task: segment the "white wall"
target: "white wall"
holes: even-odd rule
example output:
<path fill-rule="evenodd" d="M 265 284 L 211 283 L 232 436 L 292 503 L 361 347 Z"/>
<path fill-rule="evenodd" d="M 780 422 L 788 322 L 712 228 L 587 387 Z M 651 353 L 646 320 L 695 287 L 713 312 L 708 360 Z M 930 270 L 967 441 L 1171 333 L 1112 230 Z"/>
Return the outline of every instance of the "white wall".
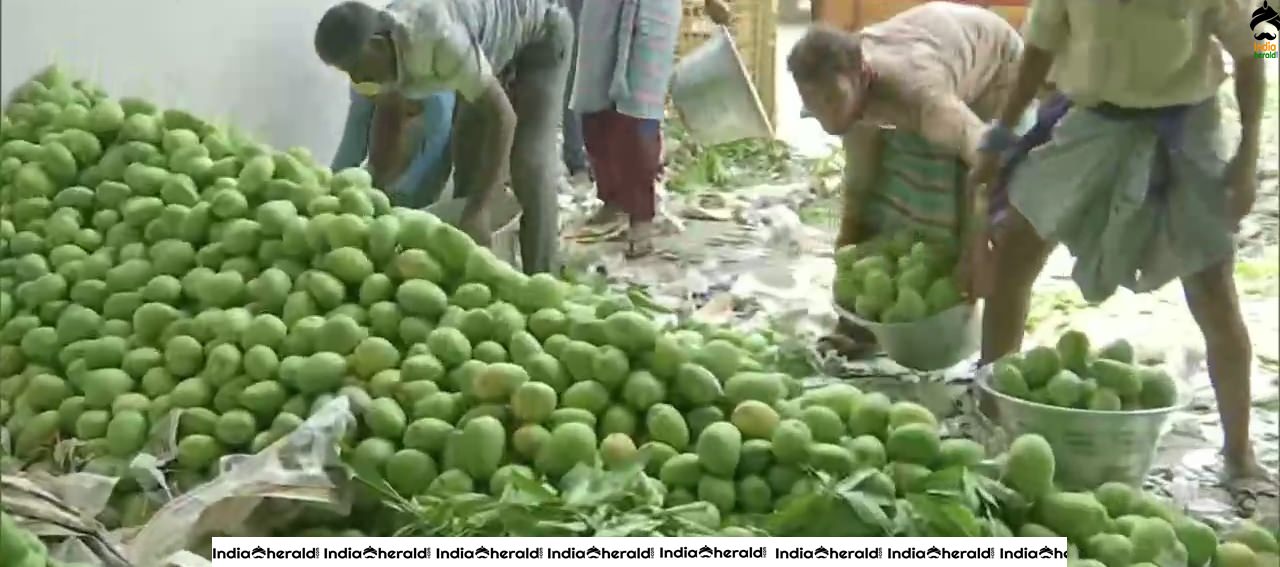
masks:
<path fill-rule="evenodd" d="M 162 106 L 183 108 L 207 118 L 231 122 L 280 149 L 298 145 L 309 147 L 321 163 L 328 163 L 339 139 L 348 99 L 343 75 L 322 65 L 311 46 L 314 29 L 324 11 L 339 0 L 3 0 L 0 4 L 0 91 L 4 96 L 44 66 L 56 60 L 77 75 L 90 77 L 114 96 L 144 96 Z"/>

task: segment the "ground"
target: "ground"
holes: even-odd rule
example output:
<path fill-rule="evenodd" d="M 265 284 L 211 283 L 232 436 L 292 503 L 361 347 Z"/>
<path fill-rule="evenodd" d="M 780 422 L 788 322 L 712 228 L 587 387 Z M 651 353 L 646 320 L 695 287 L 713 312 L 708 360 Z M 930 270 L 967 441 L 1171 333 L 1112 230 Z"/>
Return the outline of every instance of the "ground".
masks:
<path fill-rule="evenodd" d="M 835 321 L 830 296 L 832 238 L 837 219 L 833 212 L 832 175 L 839 171 L 838 141 L 822 133 L 814 121 L 800 119 L 798 94 L 786 73 L 778 73 L 778 144 L 750 143 L 709 150 L 683 143 L 678 124 L 668 124 L 670 168 L 662 201 L 669 233 L 658 240 L 658 255 L 626 262 L 614 233 L 565 240 L 570 267 L 595 272 L 614 284 L 638 287 L 684 316 L 748 326 L 766 324 L 785 330 L 806 348 Z M 1277 75 L 1271 65 L 1258 196 L 1254 211 L 1241 225 L 1236 276 L 1255 352 L 1253 380 L 1255 448 L 1274 476 L 1269 481 L 1226 487 L 1217 477 L 1220 433 L 1214 401 L 1205 371 L 1202 339 L 1189 315 L 1178 283 L 1144 296 L 1123 291 L 1100 305 L 1087 306 L 1070 280 L 1071 257 L 1059 248 L 1037 283 L 1028 329 L 1028 344 L 1051 341 L 1065 328 L 1083 329 L 1097 342 L 1123 336 L 1136 344 L 1140 351 L 1183 369 L 1192 404 L 1175 415 L 1162 443 L 1148 485 L 1212 520 L 1251 515 L 1274 526 L 1278 503 L 1274 472 L 1277 466 L 1280 351 L 1280 268 L 1277 264 L 1278 188 Z M 868 388 L 891 388 L 944 409 L 970 376 L 967 365 L 929 376 L 910 372 L 886 360 L 852 364 L 822 359 L 808 348 L 816 380 L 848 379 Z M 569 219 L 581 219 L 591 206 L 590 187 L 581 187 L 565 200 Z M 785 25 L 779 32 L 779 61 L 803 31 L 799 25 Z M 983 425 L 961 419 L 957 427 Z"/>

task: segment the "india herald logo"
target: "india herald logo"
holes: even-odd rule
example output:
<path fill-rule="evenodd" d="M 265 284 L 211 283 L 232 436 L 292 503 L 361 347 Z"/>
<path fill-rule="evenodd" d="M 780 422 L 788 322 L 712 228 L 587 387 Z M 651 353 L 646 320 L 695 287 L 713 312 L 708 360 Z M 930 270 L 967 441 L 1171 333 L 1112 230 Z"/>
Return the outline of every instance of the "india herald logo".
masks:
<path fill-rule="evenodd" d="M 1254 34 L 1254 39 L 1260 41 L 1271 41 L 1276 39 L 1276 34 L 1268 32 L 1264 27 L 1260 32 L 1257 27 L 1264 23 L 1270 24 L 1276 29 L 1280 29 L 1280 14 L 1276 10 L 1269 6 L 1268 2 L 1264 0 L 1261 6 L 1253 12 L 1250 22 L 1250 27 Z"/>
<path fill-rule="evenodd" d="M 1280 14 L 1265 1 L 1251 14 L 1250 25 L 1254 40 L 1254 58 L 1277 58 L 1276 30 L 1280 30 Z M 1270 30 L 1262 24 L 1268 24 L 1272 26 Z"/>

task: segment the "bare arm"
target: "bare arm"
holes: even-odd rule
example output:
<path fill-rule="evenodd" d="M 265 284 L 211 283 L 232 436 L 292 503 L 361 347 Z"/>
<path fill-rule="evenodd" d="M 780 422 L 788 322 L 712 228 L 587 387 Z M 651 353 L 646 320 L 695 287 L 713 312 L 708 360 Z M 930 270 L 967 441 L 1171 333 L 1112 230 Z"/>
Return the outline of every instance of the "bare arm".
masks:
<path fill-rule="evenodd" d="M 993 153 L 979 150 L 976 146 L 981 143 L 982 134 L 985 130 L 979 122 L 977 137 L 970 140 L 973 158 L 966 161 L 970 166 L 970 179 L 965 189 L 966 194 L 963 201 L 966 211 L 961 230 L 963 238 L 972 242 L 971 247 L 985 247 L 989 210 L 987 182 L 996 176 L 999 158 Z M 997 116 L 997 121 L 1002 128 L 1011 131 L 1021 122 L 1021 118 L 1033 100 L 1041 93 L 1053 61 L 1052 52 L 1027 44 L 1023 53 L 1016 80 Z"/>
<path fill-rule="evenodd" d="M 406 112 L 406 100 L 397 93 L 391 92 L 376 97 L 370 136 L 368 163 L 375 187 L 386 188 L 393 180 L 395 165 L 400 154 L 400 142 L 402 137 Z"/>
<path fill-rule="evenodd" d="M 419 67 L 406 65 L 409 71 L 421 74 L 424 80 L 455 92 L 465 103 L 458 119 L 459 130 L 454 138 L 454 173 L 459 192 L 468 196 L 458 225 L 478 241 L 484 238 L 484 213 L 491 198 L 504 185 L 508 172 L 516 120 L 515 112 L 486 54 L 465 18 L 468 14 L 451 12 L 442 1 L 420 3 L 417 15 L 420 20 L 434 18 L 439 26 L 435 34 L 421 42 L 422 57 L 409 60 L 418 62 Z M 466 146 L 465 156 L 457 151 Z M 466 138 L 460 146 L 459 138 Z"/>
<path fill-rule="evenodd" d="M 1236 57 L 1234 61 L 1234 71 L 1235 93 L 1238 102 L 1242 130 L 1239 151 L 1246 155 L 1257 156 L 1260 148 L 1260 126 L 1266 89 L 1265 66 L 1264 59 L 1250 57 Z"/>
<path fill-rule="evenodd" d="M 931 144 L 949 151 L 961 158 L 967 165 L 974 166 L 978 153 L 978 145 L 985 126 L 983 122 L 970 108 L 965 102 L 954 96 L 935 96 L 927 99 L 921 104 L 920 115 L 920 133 Z"/>
<path fill-rule="evenodd" d="M 1252 209 L 1256 193 L 1256 170 L 1260 147 L 1260 126 L 1266 87 L 1265 66 L 1267 60 L 1255 58 L 1252 32 L 1241 24 L 1249 19 L 1250 12 L 1256 4 L 1248 0 L 1221 0 L 1208 14 L 1208 23 L 1213 34 L 1233 59 L 1235 94 L 1240 113 L 1241 135 L 1237 150 L 1224 174 L 1228 192 L 1230 213 L 1237 221 Z"/>
<path fill-rule="evenodd" d="M 715 23 L 719 25 L 727 25 L 731 23 L 732 13 L 726 1 L 724 0 L 704 0 L 704 10 L 707 16 Z"/>
<path fill-rule="evenodd" d="M 451 164 L 449 153 L 453 127 L 453 120 L 456 98 L 454 92 L 443 92 L 431 96 L 421 102 L 423 110 L 419 118 L 422 125 L 421 137 L 407 168 L 400 176 L 396 183 L 396 189 L 402 193 L 422 195 L 422 202 L 430 203 L 436 200 L 443 189 Z"/>
<path fill-rule="evenodd" d="M 484 88 L 474 102 L 467 106 L 467 112 L 474 113 L 467 122 L 474 125 L 476 132 L 463 134 L 477 136 L 480 148 L 479 155 L 469 160 L 475 169 L 468 176 L 475 185 L 467 191 L 469 197 L 463 212 L 463 218 L 469 218 L 483 211 L 492 197 L 503 184 L 508 171 L 516 123 L 516 114 L 497 76 L 489 75 Z"/>
<path fill-rule="evenodd" d="M 865 234 L 861 221 L 864 204 L 873 187 L 879 172 L 882 148 L 880 130 L 874 126 L 856 125 L 843 139 L 843 146 L 845 157 L 845 166 L 841 189 L 842 193 L 841 224 L 836 243 L 837 247 L 860 242 L 870 235 Z"/>
<path fill-rule="evenodd" d="M 364 163 L 367 159 L 372 118 L 375 106 L 373 101 L 357 93 L 353 89 L 350 93 L 350 103 L 341 139 L 332 162 L 331 168 L 335 171 L 351 167 L 357 167 Z"/>
<path fill-rule="evenodd" d="M 1249 9 L 1255 4 L 1241 0 L 1224 0 L 1211 16 L 1216 36 L 1233 59 L 1235 94 L 1239 108 L 1241 124 L 1241 135 L 1239 151 L 1256 159 L 1260 148 L 1260 127 L 1266 90 L 1265 61 L 1254 56 L 1254 48 L 1250 31 L 1240 24 L 1248 19 Z"/>
<path fill-rule="evenodd" d="M 1030 104 L 1037 96 L 1045 84 L 1054 60 L 1054 54 L 1050 51 L 1029 44 L 1025 47 L 1015 83 L 1004 103 L 998 117 L 1001 126 L 1011 129 L 1017 125 Z"/>
<path fill-rule="evenodd" d="M 1070 29 L 1066 0 L 1031 0 L 1023 32 L 1025 43 L 1015 82 L 997 116 L 998 124 L 1011 130 L 1018 124 L 1029 105 L 1040 94 L 1046 83 L 1055 58 L 1054 53 L 1065 45 L 1069 37 Z"/>

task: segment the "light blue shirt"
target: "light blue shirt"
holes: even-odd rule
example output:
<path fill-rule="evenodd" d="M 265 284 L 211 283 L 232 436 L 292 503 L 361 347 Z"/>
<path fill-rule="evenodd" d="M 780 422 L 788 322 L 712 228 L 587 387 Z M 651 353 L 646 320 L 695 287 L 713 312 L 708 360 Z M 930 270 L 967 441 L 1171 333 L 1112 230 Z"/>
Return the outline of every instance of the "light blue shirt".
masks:
<path fill-rule="evenodd" d="M 578 24 L 578 55 L 572 88 L 571 110 L 585 114 L 611 109 L 636 118 L 661 120 L 664 116 L 668 89 L 674 70 L 682 13 L 682 3 L 678 0 L 614 0 L 587 2 L 583 4 Z"/>
<path fill-rule="evenodd" d="M 423 133 L 418 150 L 408 167 L 387 191 L 395 204 L 416 208 L 424 207 L 434 202 L 442 191 L 450 170 L 450 144 L 452 129 L 452 120 L 456 101 L 454 92 L 443 91 L 415 101 L 422 105 Z M 373 101 L 353 91 L 342 138 L 332 163 L 334 171 L 363 164 L 368 156 L 370 131 L 375 108 Z"/>

